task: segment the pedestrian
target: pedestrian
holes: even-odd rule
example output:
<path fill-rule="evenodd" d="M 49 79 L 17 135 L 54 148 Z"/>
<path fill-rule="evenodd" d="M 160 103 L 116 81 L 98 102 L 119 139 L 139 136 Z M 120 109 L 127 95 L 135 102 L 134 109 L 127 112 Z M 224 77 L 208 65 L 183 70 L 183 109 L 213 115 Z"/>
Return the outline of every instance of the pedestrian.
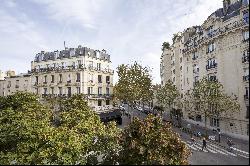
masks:
<path fill-rule="evenodd" d="M 232 140 L 230 140 L 229 137 L 227 143 L 229 147 L 229 148 L 230 153 L 233 149 L 232 144 L 233 146 Z"/>
<path fill-rule="evenodd" d="M 195 143 L 195 139 L 192 135 L 191 137 L 192 145 L 196 144 Z"/>
<path fill-rule="evenodd" d="M 207 142 L 205 138 L 206 137 L 203 137 L 203 141 L 202 152 L 205 147 L 208 152 L 207 146 Z"/>

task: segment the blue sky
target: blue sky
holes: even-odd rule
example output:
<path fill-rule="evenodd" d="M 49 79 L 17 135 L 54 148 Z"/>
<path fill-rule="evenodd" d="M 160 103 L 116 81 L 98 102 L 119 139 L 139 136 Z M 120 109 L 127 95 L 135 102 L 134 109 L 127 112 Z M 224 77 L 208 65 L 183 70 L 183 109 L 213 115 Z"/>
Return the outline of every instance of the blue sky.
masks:
<path fill-rule="evenodd" d="M 161 46 L 164 41 L 170 42 L 173 34 L 183 30 L 188 27 L 202 24 L 209 15 L 217 9 L 222 7 L 222 0 L 21 0 L 1 0 L 0 13 L 0 70 L 5 71 L 10 69 L 14 70 L 18 73 L 23 73 L 30 69 L 30 63 L 34 58 L 35 54 L 42 50 L 49 51 L 59 50 L 63 49 L 63 43 L 65 40 L 68 47 L 76 47 L 80 45 L 100 50 L 105 49 L 111 56 L 113 70 L 120 64 L 124 63 L 128 64 L 137 61 L 144 65 L 152 68 L 153 83 L 160 83 L 160 67 Z M 116 73 L 113 81 L 117 80 Z"/>

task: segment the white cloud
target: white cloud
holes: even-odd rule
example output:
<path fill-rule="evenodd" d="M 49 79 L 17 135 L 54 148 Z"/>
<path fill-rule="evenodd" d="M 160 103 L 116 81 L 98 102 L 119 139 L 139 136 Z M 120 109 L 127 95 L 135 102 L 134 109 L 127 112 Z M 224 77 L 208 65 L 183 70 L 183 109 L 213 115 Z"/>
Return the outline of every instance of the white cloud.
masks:
<path fill-rule="evenodd" d="M 31 0 L 36 6 L 30 5 L 30 8 L 36 8 L 43 12 L 40 17 L 34 17 L 23 11 L 18 13 L 18 15 L 14 15 L 12 10 L 0 10 L 0 34 L 2 37 L 0 44 L 5 47 L 0 47 L 1 59 L 4 52 L 5 60 L 9 55 L 13 57 L 19 57 L 23 63 L 28 64 L 27 70 L 29 67 L 29 61 L 33 58 L 35 53 L 44 50 L 60 49 L 64 40 L 71 47 L 76 47 L 80 44 L 84 44 L 94 49 L 106 49 L 111 56 L 112 64 L 114 70 L 120 63 L 131 63 L 134 61 L 138 61 L 153 68 L 152 74 L 154 79 L 154 83 L 160 83 L 160 75 L 159 68 L 162 42 L 167 41 L 171 42 L 172 34 L 181 31 L 190 26 L 202 24 L 209 15 L 217 9 L 222 6 L 222 2 L 217 0 L 159 0 L 155 1 L 147 0 L 76 0 L 73 1 L 67 0 L 54 1 L 56 0 Z M 9 1 L 5 1 L 8 7 L 15 7 L 15 11 L 19 9 L 16 2 Z M 115 75 L 115 82 L 117 79 L 117 75 Z M 46 25 L 46 21 L 51 22 Z M 10 48 L 16 48 L 11 51 Z M 12 64 L 4 66 L 11 66 Z"/>

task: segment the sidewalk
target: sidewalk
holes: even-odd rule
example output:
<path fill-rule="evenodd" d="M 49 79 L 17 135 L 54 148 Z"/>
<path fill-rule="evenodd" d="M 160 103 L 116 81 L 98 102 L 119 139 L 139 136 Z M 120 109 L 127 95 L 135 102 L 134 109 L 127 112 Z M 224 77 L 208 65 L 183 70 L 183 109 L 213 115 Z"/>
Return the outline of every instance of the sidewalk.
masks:
<path fill-rule="evenodd" d="M 249 152 L 249 141 L 239 139 L 231 137 L 227 135 L 223 134 L 221 134 L 220 140 L 220 144 L 218 141 L 218 132 L 214 132 L 213 130 L 209 129 L 207 129 L 209 137 L 210 136 L 215 136 L 216 140 L 215 141 L 211 140 L 208 141 L 213 143 L 225 148 L 228 148 L 227 142 L 227 138 L 231 139 L 233 143 L 234 143 L 236 148 L 241 149 L 245 151 Z M 190 123 L 184 120 L 182 120 L 182 126 L 185 127 L 188 125 L 186 124 L 190 124 L 193 131 L 196 132 L 201 131 L 199 132 L 204 133 L 205 129 L 205 127 L 204 127 Z"/>

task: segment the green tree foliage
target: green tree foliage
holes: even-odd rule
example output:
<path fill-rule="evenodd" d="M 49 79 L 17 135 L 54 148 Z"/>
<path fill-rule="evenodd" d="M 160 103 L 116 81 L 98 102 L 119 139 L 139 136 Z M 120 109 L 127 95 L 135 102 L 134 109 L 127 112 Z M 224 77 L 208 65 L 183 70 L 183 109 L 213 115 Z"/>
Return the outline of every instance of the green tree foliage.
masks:
<path fill-rule="evenodd" d="M 190 154 L 189 150 L 186 146 L 184 142 L 181 141 L 179 135 L 173 132 L 169 124 L 162 123 L 161 117 L 154 117 L 153 115 L 149 115 L 146 119 L 142 120 L 135 118 L 134 120 L 122 133 L 120 140 L 121 149 L 117 160 L 119 164 L 130 165 L 155 165 L 153 164 L 160 165 L 181 165 L 188 164 L 187 160 Z"/>
<path fill-rule="evenodd" d="M 6 103 L 1 103 L 0 120 L 0 164 L 97 164 L 97 157 L 101 154 L 105 157 L 118 146 L 114 140 L 120 132 L 117 127 L 116 129 L 114 122 L 106 126 L 101 122 L 99 117 L 92 111 L 88 107 L 82 96 L 74 96 L 69 99 L 62 100 L 62 108 L 59 114 L 59 120 L 60 122 L 58 126 L 53 125 L 53 116 L 52 111 L 39 102 L 37 97 L 31 94 L 18 92 L 5 98 Z"/>
<path fill-rule="evenodd" d="M 169 80 L 168 80 L 165 85 L 157 90 L 156 95 L 157 102 L 158 102 L 165 107 L 166 106 L 167 106 L 169 110 L 170 109 L 172 108 L 173 104 L 178 102 L 178 100 L 177 100 L 180 94 L 179 93 L 179 92 L 174 84 Z"/>
<path fill-rule="evenodd" d="M 224 92 L 222 84 L 218 82 L 214 81 L 210 81 L 205 78 L 203 78 L 200 82 L 195 85 L 194 88 L 190 94 L 186 99 L 186 106 L 188 106 L 190 111 L 190 114 L 203 115 L 205 118 L 205 126 L 206 128 L 208 118 L 220 118 L 227 115 L 231 112 L 236 112 L 240 110 L 240 106 L 238 102 L 236 100 L 229 96 Z"/>
<path fill-rule="evenodd" d="M 164 51 L 164 49 L 170 49 L 170 45 L 169 42 L 163 42 L 162 47 L 162 51 Z"/>
<path fill-rule="evenodd" d="M 130 65 L 125 65 L 123 64 L 118 66 L 118 72 L 117 70 L 118 76 L 118 82 L 115 87 L 114 92 L 114 96 L 118 99 L 122 101 L 127 101 L 131 104 L 135 101 L 137 101 L 150 102 L 153 98 L 152 79 L 150 74 L 150 70 L 148 67 L 144 67 L 139 64 L 136 61 L 134 64 Z"/>

